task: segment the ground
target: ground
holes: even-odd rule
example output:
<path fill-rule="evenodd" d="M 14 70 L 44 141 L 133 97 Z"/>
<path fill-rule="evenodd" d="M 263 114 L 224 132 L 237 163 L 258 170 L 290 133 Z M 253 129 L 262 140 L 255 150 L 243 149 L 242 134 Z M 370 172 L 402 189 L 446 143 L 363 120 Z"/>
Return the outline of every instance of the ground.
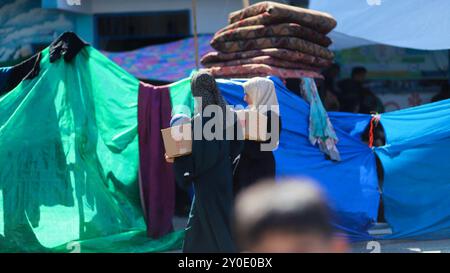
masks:
<path fill-rule="evenodd" d="M 416 253 L 420 252 L 425 253 L 450 253 L 450 239 L 446 240 L 431 240 L 427 241 L 421 240 L 422 241 L 412 240 L 386 240 L 352 243 L 351 248 L 352 252 L 359 253 L 372 253 L 370 252 L 379 253 Z M 388 234 L 391 232 L 389 227 L 385 224 L 378 224 L 369 232 L 374 235 L 379 235 Z M 187 218 L 174 217 L 174 229 L 180 229 L 184 228 L 187 220 Z"/>
<path fill-rule="evenodd" d="M 450 239 L 446 240 L 385 240 L 365 242 L 352 243 L 351 246 L 353 252 L 360 253 L 369 253 L 373 252 L 378 253 L 443 253 L 450 253 Z M 377 224 L 374 228 L 369 231 L 370 234 L 375 235 L 381 235 L 390 234 L 391 231 L 387 224 Z"/>

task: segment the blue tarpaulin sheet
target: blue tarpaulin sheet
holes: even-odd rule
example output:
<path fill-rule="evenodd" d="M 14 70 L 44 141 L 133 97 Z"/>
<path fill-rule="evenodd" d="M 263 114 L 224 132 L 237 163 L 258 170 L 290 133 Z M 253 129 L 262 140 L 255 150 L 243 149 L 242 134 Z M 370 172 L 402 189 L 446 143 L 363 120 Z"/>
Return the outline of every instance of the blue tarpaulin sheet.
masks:
<path fill-rule="evenodd" d="M 341 154 L 341 161 L 337 162 L 327 159 L 317 146 L 312 146 L 308 138 L 309 105 L 303 99 L 289 91 L 277 77 L 271 77 L 275 84 L 279 103 L 282 128 L 279 147 L 274 153 L 276 161 L 276 172 L 278 177 L 288 176 L 309 177 L 317 181 L 323 188 L 329 199 L 336 214 L 337 219 L 336 224 L 354 239 L 369 239 L 367 231 L 372 224 L 376 221 L 379 202 L 379 197 L 375 158 L 371 149 L 358 138 L 370 121 L 370 115 L 359 115 L 335 113 L 330 114 L 331 120 L 342 119 L 344 124 L 335 127 L 339 141 L 337 146 Z M 224 96 L 231 105 L 245 105 L 243 100 L 244 92 L 239 80 L 219 80 L 219 86 Z"/>
<path fill-rule="evenodd" d="M 275 152 L 277 177 L 285 176 L 310 177 L 317 181 L 325 191 L 337 216 L 336 225 L 349 234 L 353 240 L 367 240 L 375 238 L 368 235 L 368 230 L 376 220 L 380 199 L 376 167 L 375 154 L 379 157 L 384 171 L 383 194 L 385 216 L 393 232 L 389 235 L 379 236 L 378 239 L 412 238 L 427 239 L 446 237 L 450 234 L 450 167 L 450 100 L 420 106 L 387 113 L 380 115 L 380 121 L 385 131 L 386 137 L 386 145 L 372 149 L 361 141 L 361 134 L 367 127 L 371 119 L 371 115 L 330 112 L 328 114 L 339 139 L 337 146 L 343 161 L 337 162 L 327 159 L 317 146 L 312 146 L 308 139 L 308 128 L 309 106 L 303 99 L 289 91 L 277 77 L 270 77 L 274 81 L 280 106 L 282 129 L 279 148 Z M 217 80 L 224 96 L 230 104 L 246 106 L 243 96 L 242 80 Z"/>
<path fill-rule="evenodd" d="M 385 206 L 385 216 L 394 233 L 388 238 L 401 238 L 412 237 L 429 239 L 433 238 L 448 237 L 450 229 L 450 159 L 450 99 L 439 102 L 410 108 L 381 115 L 381 122 L 384 127 L 386 135 L 386 146 L 374 149 L 382 162 L 385 174 L 383 192 L 383 198 Z"/>

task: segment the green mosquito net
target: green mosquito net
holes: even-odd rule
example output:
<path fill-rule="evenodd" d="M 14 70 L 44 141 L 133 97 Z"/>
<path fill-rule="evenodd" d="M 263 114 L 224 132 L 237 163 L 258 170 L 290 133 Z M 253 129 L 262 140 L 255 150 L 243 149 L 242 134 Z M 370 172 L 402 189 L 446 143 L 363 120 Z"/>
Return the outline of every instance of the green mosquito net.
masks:
<path fill-rule="evenodd" d="M 0 252 L 140 252 L 165 251 L 180 248 L 184 231 L 176 231 L 158 239 L 146 238 L 146 228 L 141 207 L 138 183 L 139 155 L 137 125 L 137 104 L 139 81 L 91 47 L 84 47 L 70 63 L 60 59 L 50 64 L 48 48 L 42 51 L 41 69 L 39 75 L 33 79 L 23 81 L 10 92 L 0 98 Z"/>

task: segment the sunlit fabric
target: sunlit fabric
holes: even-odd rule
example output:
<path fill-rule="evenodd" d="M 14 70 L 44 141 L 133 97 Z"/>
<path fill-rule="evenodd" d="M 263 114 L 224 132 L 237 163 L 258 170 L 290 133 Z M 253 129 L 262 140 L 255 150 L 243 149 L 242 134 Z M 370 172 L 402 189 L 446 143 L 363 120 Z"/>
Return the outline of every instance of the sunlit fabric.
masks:
<path fill-rule="evenodd" d="M 450 35 L 445 35 L 450 26 L 450 18 L 447 13 L 450 9 L 450 1 L 444 0 L 429 0 L 429 1 L 417 0 L 310 0 L 309 8 L 320 11 L 326 12 L 335 17 L 338 23 L 334 31 L 339 34 L 332 35 L 333 43 L 337 40 L 342 40 L 342 44 L 337 44 L 337 49 L 341 49 L 347 47 L 369 44 L 371 42 L 400 47 L 428 50 L 435 50 L 450 49 Z"/>
<path fill-rule="evenodd" d="M 386 132 L 386 145 L 375 150 L 383 165 L 384 173 L 383 199 L 385 203 L 385 216 L 394 233 L 388 238 L 398 238 L 413 237 L 430 238 L 447 237 L 450 232 L 450 181 L 449 162 L 448 158 L 450 154 L 450 99 L 434 103 L 383 114 L 380 120 Z"/>
<path fill-rule="evenodd" d="M 146 237 L 146 228 L 141 207 L 138 183 L 139 153 L 137 119 L 137 109 L 139 81 L 91 47 L 85 47 L 70 63 L 60 59 L 50 64 L 48 48 L 42 52 L 41 69 L 39 75 L 31 80 L 25 80 L 0 99 L 0 239 L 3 251 L 59 251 L 64 252 L 79 251 L 83 252 L 162 251 L 180 247 L 183 232 L 170 233 L 156 241 Z"/>

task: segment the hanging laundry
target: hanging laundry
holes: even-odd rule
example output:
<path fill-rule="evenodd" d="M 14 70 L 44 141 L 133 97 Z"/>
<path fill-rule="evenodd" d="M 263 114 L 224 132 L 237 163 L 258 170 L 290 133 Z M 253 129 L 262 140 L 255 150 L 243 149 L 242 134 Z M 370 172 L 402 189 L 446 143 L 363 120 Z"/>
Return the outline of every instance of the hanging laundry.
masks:
<path fill-rule="evenodd" d="M 0 68 L 0 96 L 7 93 L 13 89 L 23 80 L 31 80 L 39 74 L 40 68 L 40 63 L 41 57 L 40 53 L 38 53 L 29 58 L 22 62 L 12 67 L 8 67 Z"/>
<path fill-rule="evenodd" d="M 54 62 L 59 58 L 63 57 L 66 62 L 70 62 L 85 46 L 88 46 L 88 44 L 77 36 L 74 32 L 66 32 L 61 35 L 54 41 L 51 44 L 49 48 L 50 56 L 50 62 Z"/>
<path fill-rule="evenodd" d="M 139 160 L 138 111 L 139 81 L 90 46 L 84 46 L 74 55 L 62 53 L 50 63 L 51 54 L 49 47 L 41 52 L 40 71 L 35 78 L 22 80 L 8 93 L 0 98 L 0 241 L 11 251 L 30 252 L 38 251 L 69 252 L 74 250 L 84 252 L 145 252 L 177 249 L 181 247 L 184 231 L 167 233 L 157 239 L 148 238 L 141 206 L 138 181 Z"/>
<path fill-rule="evenodd" d="M 170 127 L 170 123 L 171 117 L 178 114 L 183 115 L 192 116 L 194 109 L 194 99 L 190 90 L 190 77 L 169 85 L 161 86 L 157 86 L 141 83 L 139 90 L 138 117 L 139 138 L 140 176 L 141 201 L 146 219 L 148 229 L 147 230 L 149 236 L 155 238 L 165 235 L 173 230 L 172 223 L 172 218 L 174 214 L 175 204 L 175 182 L 173 170 L 173 165 L 166 162 L 164 155 L 165 152 L 161 133 L 161 129 Z"/>
<path fill-rule="evenodd" d="M 7 82 L 11 71 L 11 67 L 1 67 L 0 70 L 0 96 L 6 93 L 7 93 L 7 88 L 5 87 L 9 84 Z"/>
<path fill-rule="evenodd" d="M 339 152 L 336 147 L 338 140 L 337 136 L 320 99 L 315 82 L 310 78 L 303 78 L 301 86 L 302 96 L 309 104 L 310 108 L 309 121 L 309 139 L 312 145 L 318 145 L 321 151 L 328 155 L 333 160 L 339 161 L 340 157 Z"/>
<path fill-rule="evenodd" d="M 161 129 L 170 127 L 171 111 L 171 107 L 169 87 L 165 86 L 158 87 L 147 84 L 141 83 L 139 90 L 138 119 L 139 137 L 140 178 L 141 200 L 147 222 L 149 237 L 157 238 L 173 231 L 172 222 L 175 206 L 175 181 L 172 164 L 167 163 L 164 156 L 164 150 Z"/>

